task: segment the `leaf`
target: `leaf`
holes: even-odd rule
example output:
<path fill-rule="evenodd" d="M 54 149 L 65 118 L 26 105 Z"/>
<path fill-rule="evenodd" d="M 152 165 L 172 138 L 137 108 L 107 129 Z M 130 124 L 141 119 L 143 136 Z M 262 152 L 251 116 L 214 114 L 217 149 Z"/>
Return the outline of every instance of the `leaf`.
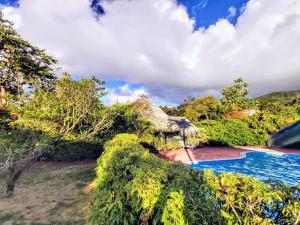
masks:
<path fill-rule="evenodd" d="M 233 218 L 232 217 L 231 215 L 226 212 L 222 210 L 221 209 L 221 214 L 224 218 L 229 219 Z"/>

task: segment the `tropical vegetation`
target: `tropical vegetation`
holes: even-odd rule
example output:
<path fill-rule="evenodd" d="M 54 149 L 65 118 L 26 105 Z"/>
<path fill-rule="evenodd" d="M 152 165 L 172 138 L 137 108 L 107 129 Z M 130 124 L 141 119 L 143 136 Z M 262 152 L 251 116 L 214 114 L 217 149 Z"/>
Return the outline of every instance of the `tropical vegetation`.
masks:
<path fill-rule="evenodd" d="M 269 181 L 264 183 L 250 177 L 225 173 L 218 176 L 211 171 L 196 171 L 185 166 L 164 161 L 149 153 L 142 145 L 136 135 L 130 134 L 119 134 L 105 144 L 105 150 L 98 160 L 98 164 L 96 169 L 97 175 L 95 180 L 96 196 L 92 204 L 92 211 L 87 224 L 209 224 L 294 224 L 299 216 L 300 204 L 299 187 L 288 187 L 283 184 Z"/>
<path fill-rule="evenodd" d="M 58 70 L 55 59 L 42 50 L 22 38 L 13 28 L 12 24 L 0 15 L 0 178 L 6 178 L 4 196 L 11 197 L 18 179 L 26 169 L 38 160 L 71 161 L 98 158 L 95 181 L 95 197 L 90 204 L 90 213 L 86 224 L 271 224 L 300 224 L 300 187 L 291 187 L 271 181 L 261 182 L 254 178 L 228 173 L 217 175 L 210 171 L 196 171 L 186 166 L 164 161 L 152 153 L 154 133 L 152 127 L 131 104 L 116 104 L 112 106 L 105 106 L 102 102 L 102 97 L 106 94 L 105 83 L 93 77 L 77 80 L 73 80 L 69 74 Z M 299 104 L 298 97 L 291 101 L 283 100 L 278 94 L 255 99 L 248 98 L 248 85 L 240 77 L 234 83 L 221 91 L 221 96 L 219 100 L 211 96 L 199 98 L 190 97 L 176 108 L 162 107 L 168 114 L 186 117 L 199 126 L 201 136 L 199 140 L 208 145 L 264 145 L 269 135 L 282 127 L 299 119 Z M 252 116 L 232 117 L 231 113 L 250 109 L 256 110 Z M 61 74 L 60 79 L 55 74 Z"/>
<path fill-rule="evenodd" d="M 300 119 L 300 114 L 299 91 L 283 92 L 279 92 L 268 94 L 254 99 L 248 98 L 249 90 L 249 85 L 240 78 L 235 80 L 233 85 L 227 87 L 221 90 L 221 96 L 219 100 L 212 96 L 196 98 L 192 97 L 187 98 L 184 102 L 177 107 L 162 107 L 163 110 L 170 115 L 185 116 L 200 127 L 202 136 L 206 137 L 204 144 L 221 146 L 252 145 L 266 145 L 268 139 L 271 134 L 288 125 Z"/>

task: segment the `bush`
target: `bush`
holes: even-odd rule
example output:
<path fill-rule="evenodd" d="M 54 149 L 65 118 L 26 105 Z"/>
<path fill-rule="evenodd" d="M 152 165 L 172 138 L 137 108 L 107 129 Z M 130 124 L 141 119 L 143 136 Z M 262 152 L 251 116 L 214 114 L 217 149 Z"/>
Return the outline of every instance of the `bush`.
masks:
<path fill-rule="evenodd" d="M 78 142 L 58 141 L 53 147 L 52 151 L 50 151 L 44 155 L 43 160 L 64 162 L 68 161 L 70 162 L 82 160 L 93 160 L 98 158 L 102 152 L 104 147 L 100 144 L 96 144 L 87 142 Z"/>
<path fill-rule="evenodd" d="M 92 212 L 87 224 L 181 224 L 220 224 L 223 220 L 217 211 L 216 204 L 212 199 L 207 198 L 204 186 L 198 185 L 203 183 L 203 178 L 199 172 L 193 170 L 180 165 L 169 163 L 159 159 L 144 149 L 138 142 L 137 136 L 128 134 L 120 134 L 106 144 L 104 152 L 98 160 L 96 186 L 97 184 L 97 195 L 92 207 Z"/>
<path fill-rule="evenodd" d="M 207 143 L 214 146 L 226 146 L 249 145 L 264 145 L 266 142 L 266 138 L 259 133 L 254 130 L 250 128 L 248 122 L 238 119 L 226 119 L 218 121 L 214 120 L 205 120 L 198 123 L 197 124 L 207 136 Z"/>
<path fill-rule="evenodd" d="M 180 225 L 189 224 L 288 224 L 294 224 L 298 215 L 300 198 L 299 194 L 300 186 L 290 188 L 281 184 L 263 183 L 253 178 L 241 175 L 235 175 L 228 173 L 217 176 L 213 172 L 194 170 L 185 166 L 164 161 L 151 154 L 141 146 L 137 136 L 129 134 L 120 134 L 110 141 L 106 143 L 104 152 L 99 159 L 96 171 L 98 176 L 95 181 L 96 187 L 96 196 L 92 204 L 91 214 L 87 222 L 88 225 L 109 224 L 113 225 L 122 224 L 176 224 Z"/>
<path fill-rule="evenodd" d="M 168 137 L 167 142 L 164 141 L 166 140 L 162 137 L 155 137 L 155 140 L 154 144 L 155 148 L 159 151 L 167 151 L 177 149 L 179 149 L 183 147 L 182 139 L 178 136 L 174 136 L 176 137 Z"/>
<path fill-rule="evenodd" d="M 45 146 L 50 144 L 50 138 L 46 135 L 45 135 L 40 132 L 35 132 L 31 130 L 5 129 L 0 129 L 0 170 L 3 163 L 3 165 L 11 161 L 16 161 L 22 158 L 30 153 L 32 149 L 36 148 L 39 146 Z M 8 162 L 5 161 L 8 160 Z"/>
<path fill-rule="evenodd" d="M 227 224 L 280 224 L 282 225 L 295 224 L 295 221 L 300 219 L 300 197 L 299 193 L 300 189 L 300 184 L 296 187 L 288 187 L 281 183 L 274 183 L 271 181 L 261 182 L 254 178 L 239 174 L 224 173 L 217 177 L 212 171 L 204 171 L 204 178 L 210 191 L 218 203 L 222 216 L 227 220 Z"/>

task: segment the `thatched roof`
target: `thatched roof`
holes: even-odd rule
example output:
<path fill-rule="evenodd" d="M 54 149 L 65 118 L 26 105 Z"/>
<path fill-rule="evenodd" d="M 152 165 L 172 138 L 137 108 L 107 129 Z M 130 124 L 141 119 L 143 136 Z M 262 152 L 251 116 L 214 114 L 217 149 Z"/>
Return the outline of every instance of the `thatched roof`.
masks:
<path fill-rule="evenodd" d="M 152 102 L 151 102 L 149 98 L 145 96 L 143 96 L 133 103 L 133 105 L 140 113 L 144 118 L 153 124 L 155 130 L 161 132 L 183 132 L 188 136 L 194 136 L 198 134 L 198 128 L 194 125 L 187 119 L 184 117 L 171 117 L 166 114 L 161 108 Z"/>
<path fill-rule="evenodd" d="M 169 119 L 171 122 L 172 126 L 174 126 L 173 130 L 181 131 L 185 133 L 185 135 L 190 136 L 194 136 L 199 133 L 199 129 L 186 118 L 184 117 L 169 117 Z M 175 125 L 175 126 L 173 125 L 174 123 Z"/>

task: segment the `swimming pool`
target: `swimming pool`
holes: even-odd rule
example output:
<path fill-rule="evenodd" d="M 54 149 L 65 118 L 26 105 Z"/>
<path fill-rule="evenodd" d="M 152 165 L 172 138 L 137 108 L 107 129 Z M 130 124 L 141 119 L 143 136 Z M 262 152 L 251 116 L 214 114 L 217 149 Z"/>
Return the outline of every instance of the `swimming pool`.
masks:
<path fill-rule="evenodd" d="M 300 181 L 300 154 L 279 154 L 260 152 L 247 152 L 244 158 L 240 159 L 209 161 L 200 162 L 192 165 L 193 168 L 200 169 L 213 169 L 216 173 L 229 172 L 235 173 L 239 173 L 255 177 L 262 181 L 269 179 L 282 181 L 289 185 L 297 185 Z"/>

